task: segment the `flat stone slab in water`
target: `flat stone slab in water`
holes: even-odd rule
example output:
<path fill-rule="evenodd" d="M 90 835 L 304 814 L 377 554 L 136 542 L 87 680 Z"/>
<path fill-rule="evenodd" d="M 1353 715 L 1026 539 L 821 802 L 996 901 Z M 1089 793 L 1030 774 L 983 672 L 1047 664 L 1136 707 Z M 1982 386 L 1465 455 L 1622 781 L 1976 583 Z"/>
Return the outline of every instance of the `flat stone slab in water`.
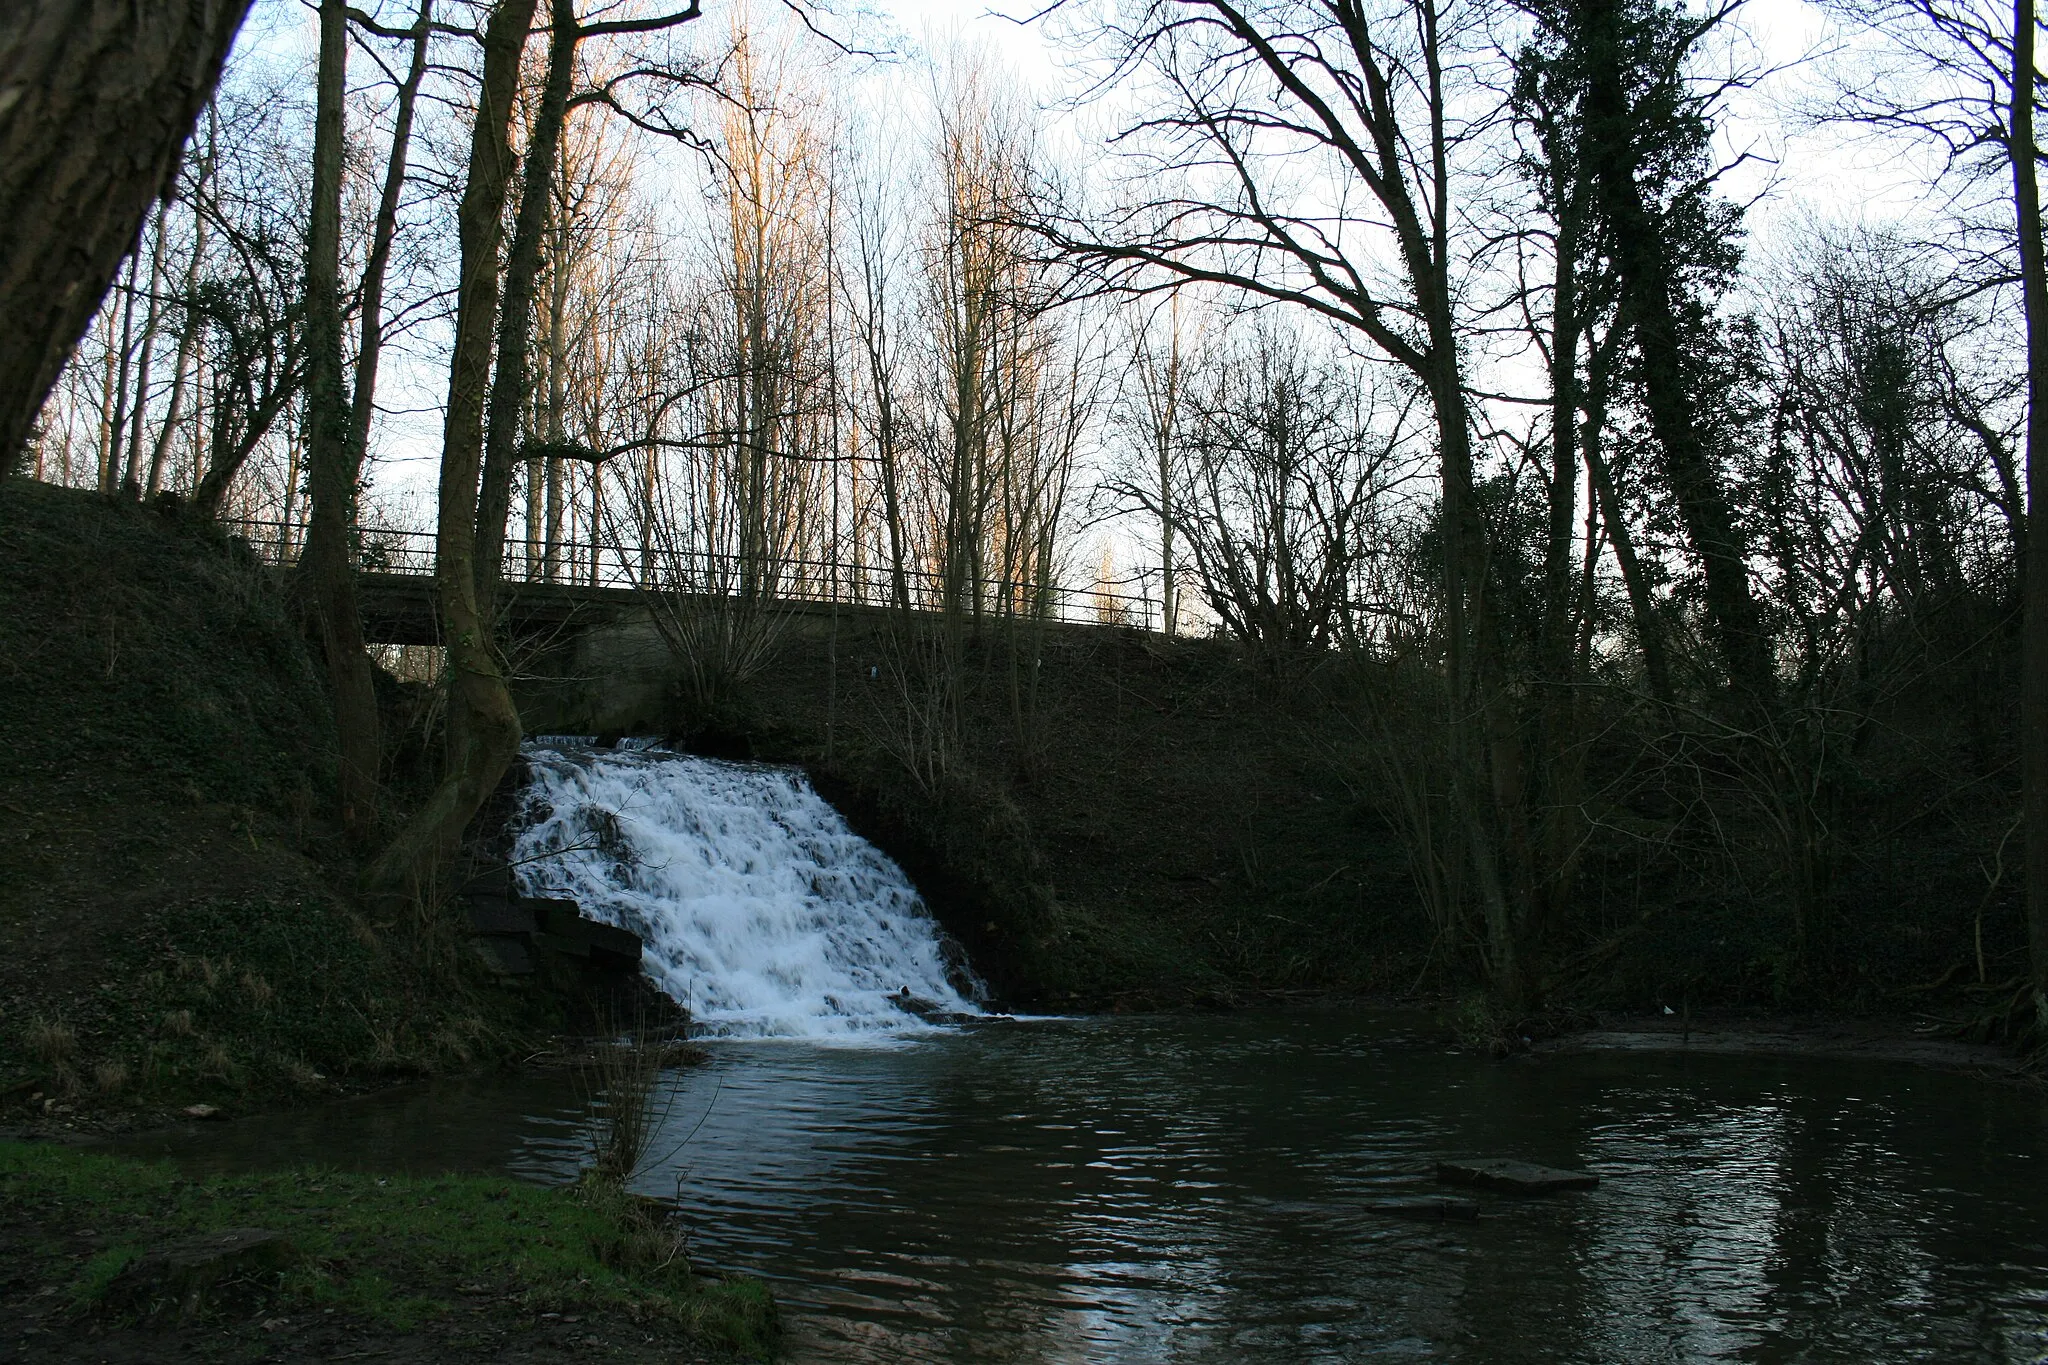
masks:
<path fill-rule="evenodd" d="M 1471 1200 L 1442 1196 L 1405 1196 L 1376 1201 L 1366 1206 L 1372 1212 L 1419 1221 L 1470 1221 L 1479 1218 L 1478 1204 Z"/>
<path fill-rule="evenodd" d="M 1591 1173 L 1563 1170 L 1510 1159 L 1483 1159 L 1474 1161 L 1438 1162 L 1435 1177 L 1442 1183 L 1528 1194 L 1536 1194 L 1597 1188 L 1600 1177 Z"/>

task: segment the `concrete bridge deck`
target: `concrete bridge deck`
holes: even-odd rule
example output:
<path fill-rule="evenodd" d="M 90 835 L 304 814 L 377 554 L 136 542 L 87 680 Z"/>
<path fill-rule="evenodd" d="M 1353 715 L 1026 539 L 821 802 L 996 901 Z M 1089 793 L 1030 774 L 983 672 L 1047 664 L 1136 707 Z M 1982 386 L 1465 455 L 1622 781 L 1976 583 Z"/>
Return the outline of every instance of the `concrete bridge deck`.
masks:
<path fill-rule="evenodd" d="M 680 668 L 655 620 L 660 603 L 732 601 L 732 593 L 652 592 L 642 586 L 652 565 L 662 580 L 719 585 L 745 581 L 744 566 L 732 557 L 600 544 L 563 547 L 552 572 L 540 574 L 540 557 L 515 540 L 495 608 L 497 637 L 511 668 L 514 697 L 531 731 L 569 733 L 633 732 L 670 723 Z M 854 653 L 881 654 L 898 581 L 886 565 L 790 560 L 754 568 L 774 585 L 765 607 L 780 643 L 816 646 L 834 638 Z M 432 534 L 365 527 L 360 533 L 364 567 L 357 583 L 366 639 L 374 645 L 434 646 L 442 642 Z M 1157 627 L 1158 604 L 1115 583 L 1084 590 L 990 583 L 981 585 L 982 610 L 969 616 L 971 630 L 1018 626 L 1069 633 Z M 302 525 L 249 521 L 228 526 L 263 559 L 282 568 L 293 563 L 305 538 Z M 919 570 L 903 574 L 914 618 L 937 624 L 944 594 L 938 575 Z M 1029 603 L 1030 611 L 1004 611 L 1001 605 Z"/>
<path fill-rule="evenodd" d="M 631 622 L 650 626 L 648 594 L 636 588 L 525 581 L 504 584 L 497 609 L 499 630 L 510 640 L 532 641 Z M 403 573 L 365 573 L 358 578 L 358 594 L 367 642 L 377 644 L 440 645 L 441 627 L 435 579 L 427 575 Z M 894 614 L 892 607 L 871 602 L 794 597 L 770 599 L 766 610 L 800 624 L 843 620 L 881 624 Z M 1036 623 L 1064 629 L 1134 628 L 1136 623 L 1110 616 L 1095 620 L 1047 617 Z M 996 624 L 1007 618 L 986 612 L 969 619 L 976 624 Z M 685 601 L 717 602 L 730 598 L 696 594 L 678 594 Z M 944 618 L 938 611 L 913 609 L 913 617 L 935 622 Z"/>

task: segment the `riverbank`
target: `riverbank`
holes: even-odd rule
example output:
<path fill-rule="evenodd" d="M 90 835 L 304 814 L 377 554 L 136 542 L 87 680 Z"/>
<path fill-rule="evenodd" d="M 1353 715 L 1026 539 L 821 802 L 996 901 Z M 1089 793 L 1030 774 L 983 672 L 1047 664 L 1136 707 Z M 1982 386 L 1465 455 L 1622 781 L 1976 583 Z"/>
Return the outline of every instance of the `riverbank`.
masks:
<path fill-rule="evenodd" d="M 999 995 L 1027 1009 L 1118 1011 L 1228 1006 L 1282 994 L 1482 994 L 1476 906 L 1451 915 L 1419 894 L 1412 831 L 1451 820 L 1426 694 L 1362 655 L 1261 661 L 1223 639 L 1169 638 L 1122 628 L 970 622 L 949 643 L 941 625 L 858 614 L 790 629 L 774 660 L 715 710 L 693 715 L 682 702 L 634 723 L 707 755 L 799 764 L 852 823 L 902 864 Z M 1538 970 L 1546 999 L 1563 1011 L 1656 1009 L 1668 1004 L 1824 1009 L 1873 1015 L 1924 1009 L 1989 1020 L 2004 1012 L 2029 958 L 2017 884 L 1988 861 L 2012 823 L 2006 771 L 1975 786 L 1968 802 L 1927 802 L 1962 762 L 1942 698 L 1904 699 L 1840 778 L 1827 818 L 1825 898 L 1802 912 L 1760 794 L 1673 758 L 1625 688 L 1587 697 L 1597 716 L 1571 904 L 1559 908 Z M 1464 855 L 1445 845 L 1424 868 L 1441 891 L 1458 880 Z M 948 697 L 949 717 L 933 718 L 920 686 Z"/>
<path fill-rule="evenodd" d="M 374 917 L 350 896 L 357 864 L 330 815 L 335 758 L 330 708 L 284 583 L 209 525 L 180 513 L 14 479 L 0 489 L 0 1124 L 99 1127 L 161 1122 L 199 1104 L 229 1114 L 308 1103 L 409 1078 L 487 1066 L 526 1055 L 565 1023 L 566 1002 L 543 989 L 503 983 L 466 947 L 457 918 L 432 905 Z M 393 684 L 392 764 L 421 739 L 406 727 Z"/>
<path fill-rule="evenodd" d="M 22 1362 L 298 1359 L 341 1359 L 361 1355 L 399 1361 L 753 1360 L 773 1355 L 778 1329 L 774 1304 L 759 1281 L 693 1275 L 676 1225 L 657 1207 L 596 1183 L 553 1189 L 482 1176 L 406 1177 L 313 1170 L 190 1180 L 165 1164 L 132 1161 L 53 1144 L 0 1141 L 0 1323 L 0 1354 Z"/>
<path fill-rule="evenodd" d="M 1682 1014 L 1600 1015 L 1587 1027 L 1533 1043 L 1529 1050 L 1537 1056 L 1582 1053 L 1678 1053 L 1713 1056 L 1800 1057 L 1899 1064 L 1967 1074 L 1994 1081 L 2040 1087 L 2043 1083 L 2039 1068 L 2008 1046 L 1963 1038 L 1949 1022 L 1909 1016 L 1883 1017 L 1711 1009 Z"/>

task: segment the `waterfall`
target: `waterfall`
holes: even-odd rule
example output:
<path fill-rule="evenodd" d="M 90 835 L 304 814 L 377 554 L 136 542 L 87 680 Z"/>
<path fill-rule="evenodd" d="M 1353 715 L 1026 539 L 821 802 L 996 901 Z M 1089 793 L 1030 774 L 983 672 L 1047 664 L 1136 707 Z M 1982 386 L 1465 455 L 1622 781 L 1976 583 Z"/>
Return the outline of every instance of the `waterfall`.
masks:
<path fill-rule="evenodd" d="M 713 760 L 650 748 L 600 750 L 572 742 L 539 741 L 525 749 L 532 775 L 512 854 L 523 893 L 574 898 L 586 915 L 632 930 L 644 940 L 644 967 L 659 986 L 689 1009 L 701 1033 L 715 1037 L 872 1038 L 933 1028 L 912 1008 L 933 1015 L 981 1013 L 949 976 L 979 989 L 964 972 L 950 973 L 938 929 L 915 889 L 889 857 L 857 835 L 795 768 Z"/>

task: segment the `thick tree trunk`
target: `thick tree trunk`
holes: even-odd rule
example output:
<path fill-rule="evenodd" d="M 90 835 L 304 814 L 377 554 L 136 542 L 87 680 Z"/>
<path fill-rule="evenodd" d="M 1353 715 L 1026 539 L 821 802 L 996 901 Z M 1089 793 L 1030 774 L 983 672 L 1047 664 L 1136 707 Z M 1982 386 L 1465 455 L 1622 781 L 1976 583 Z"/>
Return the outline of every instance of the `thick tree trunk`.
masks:
<path fill-rule="evenodd" d="M 2041 212 L 2034 131 L 2035 0 L 2015 0 L 2010 141 L 2027 344 L 2029 401 L 2026 437 L 2027 527 L 2023 595 L 2022 769 L 2026 870 L 2025 893 L 2033 978 L 2036 1028 L 2048 1035 L 2048 267 L 2044 267 Z"/>
<path fill-rule="evenodd" d="M 1431 376 L 1431 397 L 1438 427 L 1442 505 L 1440 520 L 1444 556 L 1447 723 L 1452 754 L 1452 805 L 1463 835 L 1486 930 L 1486 964 L 1496 1002 L 1509 1013 L 1519 1012 L 1541 995 L 1530 957 L 1537 945 L 1525 941 L 1530 916 L 1524 875 L 1527 849 L 1523 757 L 1503 673 L 1498 634 L 1486 582 L 1488 550 L 1486 529 L 1477 505 L 1470 434 L 1470 414 L 1460 368 L 1451 338 L 1447 288 L 1417 279 L 1418 291 L 1427 303 L 1431 291 L 1443 295 L 1429 315 L 1437 373 Z"/>
<path fill-rule="evenodd" d="M 298 571 L 324 655 L 335 712 L 340 764 L 340 810 L 343 827 L 354 843 L 364 844 L 375 835 L 381 736 L 371 663 L 366 652 L 356 597 L 350 540 L 359 471 L 343 368 L 340 287 L 340 228 L 348 17 L 345 0 L 320 0 L 315 129 L 305 283 L 305 322 L 308 357 L 307 425 L 310 519 Z"/>
<path fill-rule="evenodd" d="M 0 472 L 12 467 L 65 360 L 89 322 L 151 206 L 164 190 L 241 22 L 249 0 L 12 0 L 0 10 L 0 260 L 0 405 Z"/>
<path fill-rule="evenodd" d="M 490 395 L 488 433 L 482 469 L 476 538 L 477 599 L 480 612 L 489 618 L 502 575 L 507 521 L 530 373 L 529 358 L 535 283 L 539 269 L 560 140 L 564 124 L 578 38 L 574 0 L 551 0 L 549 60 L 539 108 L 536 112 L 522 171 L 522 189 L 506 271 L 498 329 L 496 367 Z"/>
<path fill-rule="evenodd" d="M 429 896 L 436 892 L 465 828 L 517 756 L 522 729 L 492 638 L 490 622 L 477 610 L 475 540 L 493 333 L 499 300 L 499 268 L 503 214 L 513 163 L 509 132 L 521 60 L 537 0 L 500 0 L 485 29 L 483 65 L 466 182 L 458 211 L 461 268 L 439 491 L 436 573 L 446 657 L 448 697 L 446 767 L 440 783 L 367 874 L 369 889 L 385 896 Z"/>

